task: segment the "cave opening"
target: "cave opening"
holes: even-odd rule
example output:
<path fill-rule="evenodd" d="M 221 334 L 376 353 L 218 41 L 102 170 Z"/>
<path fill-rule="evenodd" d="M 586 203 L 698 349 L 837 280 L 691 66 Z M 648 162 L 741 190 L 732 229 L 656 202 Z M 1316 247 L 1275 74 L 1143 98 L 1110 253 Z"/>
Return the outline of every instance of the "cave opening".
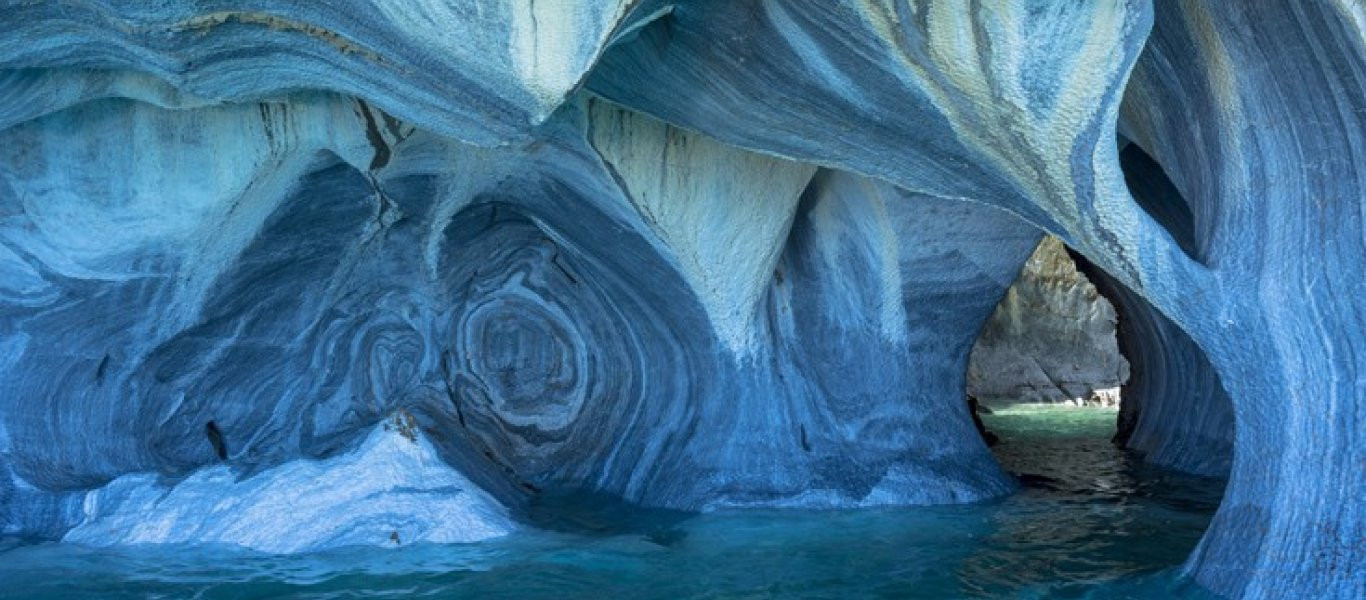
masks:
<path fill-rule="evenodd" d="M 965 384 L 969 410 L 997 462 L 1018 482 L 1021 491 L 1001 501 L 992 546 L 1006 550 L 1038 554 L 1036 569 L 1019 575 L 1023 584 L 1064 578 L 1087 561 L 1123 569 L 1156 564 L 1176 564 L 1198 544 L 1222 499 L 1231 448 L 1208 440 L 1231 438 L 1232 421 L 1191 415 L 1223 415 L 1228 402 L 1213 372 L 1204 359 L 1198 348 L 1156 310 L 1056 237 L 1044 236 L 982 330 L 971 355 Z M 1058 548 L 1086 548 L 1084 557 Z M 1174 436 L 1181 439 L 1179 451 L 1168 448 Z"/>
<path fill-rule="evenodd" d="M 1110 442 L 1116 435 L 1117 417 L 1132 367 L 1118 340 L 1119 318 L 1116 308 L 1079 267 L 1070 248 L 1056 236 L 1043 235 L 979 333 L 969 357 L 965 396 L 974 424 L 999 463 L 1018 480 L 1027 493 L 1035 492 L 1085 495 L 1123 493 L 1134 486 L 1119 483 L 1126 459 Z"/>
<path fill-rule="evenodd" d="M 1121 388 L 1129 379 L 1130 365 L 1117 340 L 1118 317 L 1114 306 L 1078 267 L 1065 244 L 1054 236 L 1043 237 L 981 331 L 971 353 L 967 375 L 967 395 L 989 410 L 1020 404 L 1118 408 L 1121 400 Z"/>
<path fill-rule="evenodd" d="M 980 332 L 971 352 L 966 379 L 966 392 L 973 417 L 985 437 L 993 437 L 979 413 L 994 414 L 1002 410 L 1091 408 L 1115 413 L 1111 442 L 1150 464 L 1200 476 L 1226 478 L 1233 462 L 1234 420 L 1231 399 L 1207 355 L 1185 330 L 1142 296 L 1055 236 L 1044 235 Z M 1163 166 L 1137 143 L 1123 136 L 1116 138 L 1119 162 L 1128 189 L 1136 204 L 1191 258 L 1202 263 L 1208 260 L 1202 241 L 1211 234 L 1202 228 L 1199 206 L 1190 204 Z"/>

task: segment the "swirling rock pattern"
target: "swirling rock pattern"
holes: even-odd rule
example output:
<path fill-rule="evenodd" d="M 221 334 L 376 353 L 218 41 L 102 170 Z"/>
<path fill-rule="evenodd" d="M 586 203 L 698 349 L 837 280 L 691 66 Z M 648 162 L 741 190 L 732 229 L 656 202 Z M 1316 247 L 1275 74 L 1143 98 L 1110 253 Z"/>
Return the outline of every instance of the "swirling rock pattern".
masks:
<path fill-rule="evenodd" d="M 1119 318 L 1116 340 L 1121 352 L 1130 360 L 1130 376 L 1123 388 L 1115 442 L 1141 453 L 1150 462 L 1183 471 L 1215 477 L 1226 477 L 1231 469 L 1235 429 L 1232 406 L 1217 373 L 1207 358 L 1185 332 L 1141 297 L 1126 288 L 1082 257 L 1075 256 L 1078 266 L 1114 306 Z"/>
<path fill-rule="evenodd" d="M 96 97 L 131 97 L 175 106 L 268 99 L 300 89 L 316 89 L 362 96 L 389 112 L 439 132 L 479 144 L 495 144 L 520 136 L 547 118 L 574 89 L 615 34 L 627 31 L 636 19 L 629 16 L 631 2 L 433 1 L 395 3 L 360 0 L 326 4 L 209 2 L 172 2 L 150 6 L 135 0 L 52 2 L 7 2 L 4 31 L 0 35 L 0 68 L 21 71 L 6 76 L 28 102 L 8 109 L 0 124 Z M 37 77 L 28 69 L 43 69 Z"/>
<path fill-rule="evenodd" d="M 589 86 L 612 99 L 739 144 L 882 177 L 906 188 L 997 204 L 1058 235 L 1178 324 L 1206 352 L 1233 402 L 1238 439 L 1226 501 L 1188 568 L 1201 583 L 1230 596 L 1279 597 L 1289 593 L 1350 598 L 1366 592 L 1366 573 L 1346 566 L 1363 561 L 1363 516 L 1356 509 L 1364 495 L 1360 372 L 1355 323 L 1362 319 L 1356 258 L 1361 243 L 1360 108 L 1366 101 L 1357 73 L 1363 60 L 1362 10 L 1350 2 L 1324 1 L 1216 12 L 1195 2 L 1161 2 L 1155 16 L 1144 2 L 1110 2 L 1030 13 L 1026 2 L 953 10 L 944 2 L 868 2 L 853 10 L 814 2 L 767 2 L 758 11 L 719 3 L 674 12 L 604 58 Z M 1189 202 L 1192 224 L 1171 230 L 1171 218 L 1129 195 L 1110 133 L 1116 129 L 1154 156 Z M 1044 80 L 1069 89 L 1055 95 L 1014 93 Z M 1033 37 L 1058 43 L 1020 46 L 1023 30 L 1053 32 Z M 1333 157 L 1305 169 L 1305 152 Z"/>
<path fill-rule="evenodd" d="M 362 101 L 314 94 L 287 102 L 175 111 L 114 99 L 83 104 L 13 128 L 5 179 L 13 209 L 6 240 L 16 272 L 12 326 L 15 356 L 6 377 L 19 397 L 54 400 L 5 404 L 6 455 L 17 480 L 52 492 L 51 507 L 68 493 L 115 481 L 106 494 L 136 506 L 150 491 L 127 492 L 121 476 L 152 472 L 204 489 L 195 474 L 221 459 L 265 481 L 294 461 L 358 453 L 357 437 L 396 411 L 408 411 L 445 459 L 507 506 L 547 488 L 591 488 L 648 504 L 681 508 L 733 505 L 831 506 L 962 501 L 1003 493 L 1011 486 L 972 436 L 960 400 L 969 341 L 1039 235 L 1028 225 L 995 210 L 918 196 L 858 177 L 746 153 L 633 113 L 581 100 L 545 129 L 546 140 L 532 149 L 483 150 L 399 124 L 373 141 L 375 110 Z M 694 226 L 757 194 L 775 197 L 766 210 L 722 213 L 755 220 L 771 257 L 727 273 L 712 246 L 755 242 Z M 60 182 L 77 156 L 110 156 L 132 130 L 132 161 L 157 167 L 148 182 L 111 169 Z M 205 538 L 277 549 L 320 547 L 333 538 L 296 539 L 286 548 L 189 522 L 197 513 L 181 506 L 173 521 Z M 121 508 L 114 515 L 86 514 L 77 530 L 86 542 L 108 520 L 136 510 Z M 226 130 L 217 139 L 236 141 L 209 162 L 199 132 Z M 260 484 L 239 493 L 266 503 L 277 484 Z M 674 180 L 661 188 L 639 173 L 660 173 L 661 161 Z M 109 539 L 195 539 L 181 534 L 145 538 L 131 531 Z M 73 230 L 86 223 L 109 229 L 96 239 Z M 603 150 L 611 131 L 630 144 Z M 82 223 L 59 218 L 85 210 Z"/>
<path fill-rule="evenodd" d="M 285 549 L 267 538 L 225 534 L 218 515 L 195 508 L 202 489 L 242 498 L 231 517 L 265 506 L 311 465 L 348 465 L 369 475 L 403 467 L 402 453 L 371 451 L 376 427 L 398 414 L 471 502 L 451 509 L 469 531 L 497 533 L 527 496 L 552 487 L 585 488 L 656 506 L 840 506 L 973 500 L 1010 490 L 972 429 L 961 397 L 971 342 L 1044 230 L 1059 237 L 1109 278 L 1144 392 L 1135 437 L 1158 462 L 1174 447 L 1216 453 L 1235 430 L 1228 496 L 1187 568 L 1202 584 L 1231 597 L 1356 597 L 1366 595 L 1363 363 L 1363 208 L 1366 12 L 1353 1 L 1251 2 L 1221 11 L 1194 0 L 1068 3 L 911 1 L 351 2 L 346 3 L 73 1 L 5 3 L 0 21 L 0 530 L 98 542 L 143 539 L 226 541 L 284 550 L 372 540 L 373 527 L 419 513 L 396 479 L 381 479 L 362 538 L 310 535 Z M 149 507 L 181 531 L 149 539 L 121 514 Z M 344 514 L 355 499 L 336 492 L 316 514 Z M 1171 356 L 1205 356 L 1183 368 Z"/>

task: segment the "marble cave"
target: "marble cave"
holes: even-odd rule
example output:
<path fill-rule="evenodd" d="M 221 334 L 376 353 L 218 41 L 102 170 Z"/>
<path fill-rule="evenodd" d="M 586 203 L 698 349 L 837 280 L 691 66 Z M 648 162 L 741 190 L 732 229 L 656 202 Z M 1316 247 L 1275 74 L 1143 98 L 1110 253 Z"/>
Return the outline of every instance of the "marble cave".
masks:
<path fill-rule="evenodd" d="M 217 569 L 269 560 L 349 563 L 316 578 L 341 590 L 390 576 L 373 561 L 404 560 L 405 585 L 468 597 L 1055 597 L 1366 598 L 1366 4 L 1352 0 L 7 0 L 0 2 L 0 563 L 5 597 L 231 595 L 230 576 L 157 580 L 112 570 L 116 585 L 82 582 L 94 563 L 202 555 Z M 1103 405 L 1110 434 L 1095 446 L 1154 478 L 1196 477 L 1220 487 L 1205 515 L 1139 584 L 1113 576 L 1101 587 L 980 588 L 1003 525 L 956 525 L 952 516 L 1022 501 L 1047 477 L 1023 475 L 994 454 L 975 425 L 978 397 Z M 707 572 L 763 546 L 764 522 L 784 535 L 863 535 L 839 551 L 857 562 L 861 587 L 823 589 L 761 566 L 699 584 Z M 267 598 L 307 592 L 312 584 L 267 570 L 247 577 Z M 441 560 L 483 548 L 520 559 L 462 570 Z M 839 568 L 812 540 L 783 537 L 783 553 Z M 941 575 L 888 572 L 935 556 L 953 586 L 931 593 Z M 963 550 L 930 550 L 936 530 Z M 671 574 L 625 575 L 638 562 Z"/>

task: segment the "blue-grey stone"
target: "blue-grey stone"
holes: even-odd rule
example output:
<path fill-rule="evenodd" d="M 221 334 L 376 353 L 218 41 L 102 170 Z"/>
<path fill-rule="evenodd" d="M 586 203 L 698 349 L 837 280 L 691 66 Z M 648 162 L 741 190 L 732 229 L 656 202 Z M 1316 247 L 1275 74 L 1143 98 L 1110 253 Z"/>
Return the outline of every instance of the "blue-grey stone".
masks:
<path fill-rule="evenodd" d="M 1213 472 L 1232 457 L 1226 499 L 1186 568 L 1202 585 L 1232 598 L 1366 597 L 1366 409 L 1362 257 L 1366 255 L 1366 10 L 1351 0 L 1240 3 L 1226 7 L 1190 0 L 829 2 L 822 0 L 579 2 L 230 2 L 88 0 L 4 3 L 0 15 L 0 532 L 101 542 L 204 540 L 286 551 L 371 542 L 404 522 L 434 540 L 471 539 L 504 531 L 527 497 L 556 488 L 580 489 L 657 507 L 848 506 L 971 501 L 1009 492 L 1011 485 L 977 438 L 962 398 L 968 353 L 980 328 L 1044 231 L 1058 236 L 1093 264 L 1116 304 L 1136 370 L 1138 419 L 1128 442 L 1161 464 Z M 226 525 L 309 483 L 317 519 L 357 511 L 344 532 L 229 532 Z M 446 485 L 420 490 L 404 477 L 411 453 L 373 451 L 386 423 L 400 422 Z M 361 500 L 329 482 L 348 468 L 376 477 Z M 450 503 L 453 522 L 437 522 L 413 499 L 430 493 Z"/>

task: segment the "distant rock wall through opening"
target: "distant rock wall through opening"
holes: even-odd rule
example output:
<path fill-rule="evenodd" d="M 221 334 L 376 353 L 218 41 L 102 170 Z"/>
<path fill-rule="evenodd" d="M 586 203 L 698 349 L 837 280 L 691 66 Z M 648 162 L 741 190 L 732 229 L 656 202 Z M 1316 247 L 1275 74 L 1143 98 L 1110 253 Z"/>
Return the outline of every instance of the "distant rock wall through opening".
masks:
<path fill-rule="evenodd" d="M 987 406 L 1026 403 L 1056 403 L 1083 406 L 1119 406 L 1121 387 L 1128 381 L 1131 367 L 1119 347 L 1116 337 L 1117 318 L 1115 308 L 1076 266 L 1061 240 L 1049 235 L 1041 241 L 983 329 L 971 353 L 967 379 L 967 393 Z"/>

